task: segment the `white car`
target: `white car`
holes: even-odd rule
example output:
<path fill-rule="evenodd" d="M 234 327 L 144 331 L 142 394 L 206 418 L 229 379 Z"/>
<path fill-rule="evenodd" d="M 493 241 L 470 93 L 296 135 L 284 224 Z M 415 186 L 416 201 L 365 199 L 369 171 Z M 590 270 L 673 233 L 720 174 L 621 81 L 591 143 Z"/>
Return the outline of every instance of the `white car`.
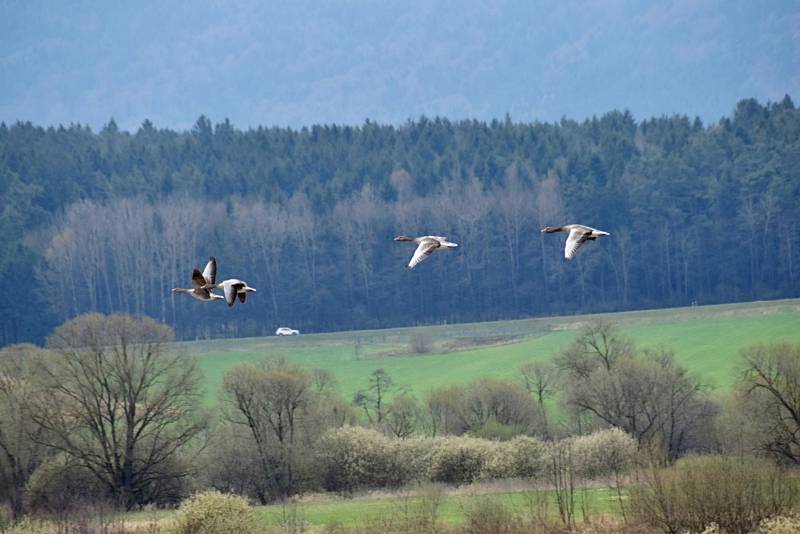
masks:
<path fill-rule="evenodd" d="M 299 331 L 297 330 L 286 327 L 280 327 L 276 330 L 275 335 L 280 336 L 284 336 L 299 335 Z"/>

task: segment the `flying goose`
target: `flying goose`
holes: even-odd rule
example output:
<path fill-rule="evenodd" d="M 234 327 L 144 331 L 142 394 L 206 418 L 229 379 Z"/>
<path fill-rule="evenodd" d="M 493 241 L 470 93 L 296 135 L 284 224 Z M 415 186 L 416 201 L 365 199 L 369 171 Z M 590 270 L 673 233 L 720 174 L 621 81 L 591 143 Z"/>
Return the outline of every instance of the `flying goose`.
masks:
<path fill-rule="evenodd" d="M 209 285 L 214 285 L 216 278 L 216 260 L 214 256 L 211 256 L 202 274 L 196 267 L 193 271 L 192 276 L 192 288 L 173 288 L 171 292 L 180 293 L 186 293 L 199 300 L 207 302 L 217 300 L 223 300 L 222 296 L 214 293 L 205 286 Z"/>
<path fill-rule="evenodd" d="M 248 292 L 256 292 L 256 289 L 248 286 L 246 282 L 238 279 L 228 279 L 218 284 L 208 284 L 204 286 L 205 289 L 222 288 L 225 296 L 224 297 L 229 307 L 233 305 L 237 297 L 242 304 L 246 301 L 246 296 Z"/>
<path fill-rule="evenodd" d="M 554 227 L 546 227 L 541 230 L 542 233 L 551 233 L 560 232 L 569 233 L 565 245 L 564 257 L 569 261 L 574 258 L 579 248 L 588 240 L 595 240 L 599 237 L 611 235 L 609 233 L 586 226 L 578 224 L 567 225 Z"/>
<path fill-rule="evenodd" d="M 414 242 L 418 245 L 407 267 L 409 269 L 413 269 L 416 265 L 430 256 L 434 251 L 457 247 L 459 244 L 449 242 L 446 237 L 436 236 L 423 236 L 414 238 L 406 236 L 396 236 L 393 241 L 403 241 Z"/>

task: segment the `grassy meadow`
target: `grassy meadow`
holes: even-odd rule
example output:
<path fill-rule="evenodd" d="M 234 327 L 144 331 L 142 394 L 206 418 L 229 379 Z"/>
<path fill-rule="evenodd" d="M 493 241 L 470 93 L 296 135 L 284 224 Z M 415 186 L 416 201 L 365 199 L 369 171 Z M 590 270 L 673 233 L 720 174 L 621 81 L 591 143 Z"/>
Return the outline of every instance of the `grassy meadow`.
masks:
<path fill-rule="evenodd" d="M 347 528 L 372 526 L 401 521 L 418 513 L 423 500 L 432 498 L 424 492 L 402 491 L 382 492 L 347 498 L 328 495 L 311 495 L 289 504 L 274 504 L 255 507 L 261 524 L 268 527 L 295 526 L 302 525 L 311 532 L 318 532 L 331 527 Z M 482 501 L 491 500 L 502 505 L 510 512 L 521 517 L 531 517 L 543 511 L 555 519 L 558 513 L 554 491 L 496 487 L 478 484 L 461 488 L 444 488 L 440 496 L 437 516 L 440 523 L 451 526 L 463 525 L 468 512 Z M 575 509 L 577 518 L 582 517 L 584 509 L 589 517 L 620 515 L 619 499 L 614 488 L 599 487 L 595 488 L 580 488 L 575 490 Z M 175 512 L 169 509 L 151 512 L 134 512 L 122 514 L 120 519 L 129 525 L 146 526 L 149 522 L 168 532 Z"/>
<path fill-rule="evenodd" d="M 289 337 L 271 337 L 189 342 L 177 344 L 198 359 L 206 380 L 206 401 L 214 405 L 226 369 L 242 361 L 257 361 L 270 357 L 280 357 L 303 367 L 329 369 L 334 375 L 345 398 L 366 386 L 370 373 L 379 367 L 385 369 L 397 385 L 405 386 L 419 397 L 432 387 L 465 383 L 486 377 L 515 377 L 520 364 L 530 360 L 552 358 L 575 338 L 577 330 L 589 321 L 601 317 L 614 323 L 640 347 L 664 346 L 673 350 L 678 361 L 691 371 L 700 374 L 708 385 L 721 389 L 728 389 L 736 378 L 739 350 L 753 344 L 777 341 L 800 342 L 800 299 L 590 315 L 568 316 L 509 321 L 302 335 Z M 415 353 L 411 340 L 421 337 L 426 353 Z"/>

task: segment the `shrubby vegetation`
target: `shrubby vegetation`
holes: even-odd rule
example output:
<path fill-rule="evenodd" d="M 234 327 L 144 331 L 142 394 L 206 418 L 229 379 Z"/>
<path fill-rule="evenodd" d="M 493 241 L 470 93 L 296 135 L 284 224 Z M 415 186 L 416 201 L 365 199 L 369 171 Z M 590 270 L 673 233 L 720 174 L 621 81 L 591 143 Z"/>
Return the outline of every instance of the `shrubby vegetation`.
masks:
<path fill-rule="evenodd" d="M 525 515 L 489 498 L 464 509 L 466 529 L 496 528 L 509 532 L 554 528 L 575 530 L 588 525 L 584 499 L 587 484 L 606 486 L 618 502 L 625 528 L 699 531 L 714 524 L 724 532 L 775 531 L 791 526 L 799 491 L 787 467 L 796 466 L 800 423 L 795 417 L 800 379 L 800 347 L 780 343 L 749 348 L 741 354 L 742 372 L 734 392 L 722 401 L 710 395 L 698 377 L 687 374 L 666 349 L 642 350 L 606 322 L 589 323 L 550 365 L 523 365 L 516 380 L 486 380 L 429 391 L 422 402 L 379 368 L 349 402 L 341 396 L 329 372 L 298 367 L 278 358 L 240 364 L 226 372 L 217 407 L 208 414 L 199 410 L 199 374 L 187 355 L 166 348 L 173 331 L 152 319 L 118 315 L 89 314 L 66 322 L 49 337 L 46 349 L 21 344 L 0 350 L 0 488 L 13 518 L 31 513 L 67 523 L 93 524 L 110 511 L 183 505 L 175 522 L 181 532 L 247 531 L 255 527 L 252 503 L 287 502 L 304 493 L 322 491 L 351 495 L 364 491 L 429 488 L 406 502 L 405 513 L 380 525 L 379 530 L 405 532 L 440 528 L 437 517 L 442 488 L 507 479 L 549 491 L 552 499 L 539 499 Z M 48 527 L 28 521 L 30 529 Z"/>
<path fill-rule="evenodd" d="M 360 427 L 346 427 L 330 431 L 321 439 L 319 453 L 325 486 L 327 490 L 348 492 L 383 487 L 397 487 L 413 482 L 435 482 L 456 485 L 468 484 L 476 481 L 511 478 L 528 479 L 547 485 L 547 474 L 552 465 L 554 452 L 563 446 L 570 449 L 570 469 L 583 480 L 592 480 L 623 472 L 636 453 L 636 441 L 618 429 L 599 431 L 587 436 L 565 438 L 558 442 L 548 443 L 526 436 L 518 436 L 509 441 L 498 441 L 462 436 L 405 439 L 391 438 L 377 431 Z"/>
<path fill-rule="evenodd" d="M 175 516 L 175 529 L 178 534 L 251 534 L 262 531 L 258 526 L 254 511 L 246 499 L 235 495 L 225 494 L 214 491 L 209 491 L 197 494 L 182 503 Z"/>
<path fill-rule="evenodd" d="M 638 483 L 632 485 L 630 491 L 630 505 L 633 512 L 648 524 L 661 528 L 666 532 L 678 532 L 682 531 L 699 532 L 713 523 L 730 534 L 745 534 L 753 531 L 764 520 L 789 513 L 796 506 L 798 498 L 798 485 L 781 468 L 766 460 L 718 456 L 685 458 L 668 467 L 659 467 L 651 464 L 639 470 Z"/>

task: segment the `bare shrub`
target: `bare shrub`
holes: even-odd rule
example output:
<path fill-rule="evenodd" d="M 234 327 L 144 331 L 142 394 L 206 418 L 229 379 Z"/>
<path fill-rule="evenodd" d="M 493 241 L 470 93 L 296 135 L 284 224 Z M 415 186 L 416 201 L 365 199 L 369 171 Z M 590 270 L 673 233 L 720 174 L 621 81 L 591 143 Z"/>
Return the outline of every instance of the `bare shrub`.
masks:
<path fill-rule="evenodd" d="M 719 456 L 685 458 L 671 467 L 658 467 L 651 462 L 638 472 L 638 481 L 630 490 L 630 507 L 636 517 L 649 524 L 670 533 L 682 530 L 699 531 L 714 523 L 726 532 L 735 534 L 751 532 L 766 518 L 787 514 L 792 508 L 798 496 L 798 487 L 787 476 L 786 472 L 769 461 L 751 458 L 738 458 Z"/>
<path fill-rule="evenodd" d="M 409 340 L 411 353 L 416 354 L 427 354 L 431 352 L 433 347 L 433 335 L 428 329 L 416 328 L 411 332 Z"/>
<path fill-rule="evenodd" d="M 7 534 L 54 534 L 54 526 L 48 522 L 28 517 L 25 517 L 15 523 L 8 528 L 2 531 Z"/>
<path fill-rule="evenodd" d="M 498 498 L 487 496 L 473 499 L 464 509 L 465 521 L 464 532 L 468 534 L 510 534 L 523 531 L 523 527 L 519 518 L 504 504 Z"/>
<path fill-rule="evenodd" d="M 50 515 L 63 515 L 87 502 L 99 502 L 109 497 L 108 493 L 92 473 L 86 467 L 62 454 L 53 457 L 44 462 L 31 476 L 26 487 L 26 498 L 31 509 L 39 513 Z"/>
<path fill-rule="evenodd" d="M 252 507 L 243 497 L 212 491 L 206 491 L 195 495 L 182 503 L 175 515 L 175 531 L 179 534 L 246 534 L 259 532 L 255 513 Z"/>
<path fill-rule="evenodd" d="M 396 500 L 396 511 L 390 516 L 391 532 L 410 533 L 432 534 L 441 532 L 441 526 L 439 522 L 440 509 L 444 495 L 443 489 L 440 485 L 431 484 L 418 488 L 418 491 Z M 385 522 L 384 527 L 388 525 Z"/>

